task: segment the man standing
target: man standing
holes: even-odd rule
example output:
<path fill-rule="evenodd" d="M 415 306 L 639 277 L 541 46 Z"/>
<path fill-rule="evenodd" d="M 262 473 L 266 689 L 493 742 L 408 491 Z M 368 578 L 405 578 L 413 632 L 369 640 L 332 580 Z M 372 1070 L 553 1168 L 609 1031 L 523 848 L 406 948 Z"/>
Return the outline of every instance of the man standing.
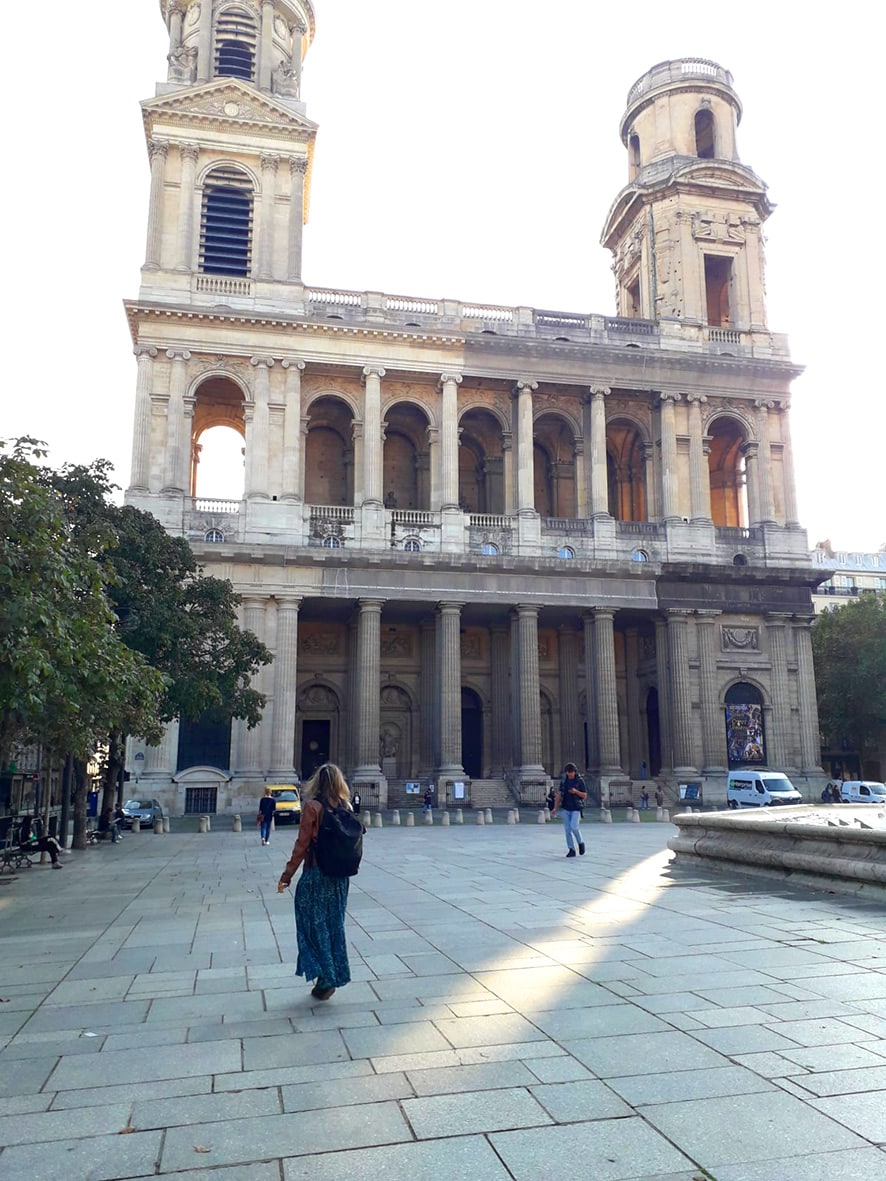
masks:
<path fill-rule="evenodd" d="M 581 809 L 587 795 L 585 783 L 578 774 L 576 765 L 570 762 L 565 765 L 551 817 L 555 818 L 558 810 L 562 810 L 567 851 L 566 858 L 575 858 L 577 842 L 578 852 L 582 857 L 585 853 L 585 846 L 580 828 Z"/>
<path fill-rule="evenodd" d="M 272 796 L 270 787 L 266 787 L 262 798 L 259 803 L 259 809 L 257 819 L 260 829 L 262 847 L 270 844 L 270 833 L 276 809 L 276 802 Z"/>

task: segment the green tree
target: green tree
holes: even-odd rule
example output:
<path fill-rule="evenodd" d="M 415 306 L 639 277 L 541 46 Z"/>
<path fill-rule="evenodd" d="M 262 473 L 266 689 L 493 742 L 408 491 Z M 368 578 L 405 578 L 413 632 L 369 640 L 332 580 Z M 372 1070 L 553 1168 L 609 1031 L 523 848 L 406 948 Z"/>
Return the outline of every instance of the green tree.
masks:
<path fill-rule="evenodd" d="M 866 593 L 844 606 L 825 612 L 816 618 L 812 631 L 812 638 L 821 730 L 833 744 L 845 739 L 862 753 L 870 749 L 886 724 L 886 593 Z"/>

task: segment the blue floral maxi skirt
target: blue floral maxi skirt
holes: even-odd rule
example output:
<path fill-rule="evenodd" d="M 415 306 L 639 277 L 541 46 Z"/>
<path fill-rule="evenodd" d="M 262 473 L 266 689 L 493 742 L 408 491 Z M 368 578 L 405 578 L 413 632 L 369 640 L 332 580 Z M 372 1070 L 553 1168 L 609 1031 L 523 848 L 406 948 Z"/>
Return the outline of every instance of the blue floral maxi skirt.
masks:
<path fill-rule="evenodd" d="M 296 974 L 317 982 L 322 987 L 341 987 L 351 980 L 347 951 L 345 931 L 345 917 L 350 879 L 325 876 L 317 867 L 303 869 L 295 890 L 294 906 L 298 955 Z"/>

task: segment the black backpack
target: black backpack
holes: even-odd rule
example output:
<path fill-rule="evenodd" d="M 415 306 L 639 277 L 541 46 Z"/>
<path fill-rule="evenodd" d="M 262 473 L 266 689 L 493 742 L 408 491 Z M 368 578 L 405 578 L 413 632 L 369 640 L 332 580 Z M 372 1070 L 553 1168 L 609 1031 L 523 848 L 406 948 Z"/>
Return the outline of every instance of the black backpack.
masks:
<path fill-rule="evenodd" d="M 323 804 L 323 816 L 313 850 L 317 865 L 323 874 L 330 877 L 351 877 L 358 873 L 363 851 L 364 826 L 354 813 L 346 808 L 332 808 Z"/>

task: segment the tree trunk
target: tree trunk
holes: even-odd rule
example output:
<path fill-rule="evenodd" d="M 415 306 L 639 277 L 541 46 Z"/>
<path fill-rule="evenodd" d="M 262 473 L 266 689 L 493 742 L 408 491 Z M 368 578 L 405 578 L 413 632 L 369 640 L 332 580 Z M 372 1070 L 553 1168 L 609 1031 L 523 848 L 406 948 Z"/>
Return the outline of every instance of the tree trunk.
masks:
<path fill-rule="evenodd" d="M 117 788 L 125 757 L 125 742 L 120 735 L 111 735 L 109 741 L 107 760 L 103 775 L 103 789 L 100 810 L 100 814 L 104 812 L 109 808 L 114 811 L 117 801 Z"/>
<path fill-rule="evenodd" d="M 73 768 L 74 781 L 73 835 L 72 848 L 79 850 L 85 850 L 86 844 L 88 793 L 87 764 L 80 760 L 75 760 Z"/>

